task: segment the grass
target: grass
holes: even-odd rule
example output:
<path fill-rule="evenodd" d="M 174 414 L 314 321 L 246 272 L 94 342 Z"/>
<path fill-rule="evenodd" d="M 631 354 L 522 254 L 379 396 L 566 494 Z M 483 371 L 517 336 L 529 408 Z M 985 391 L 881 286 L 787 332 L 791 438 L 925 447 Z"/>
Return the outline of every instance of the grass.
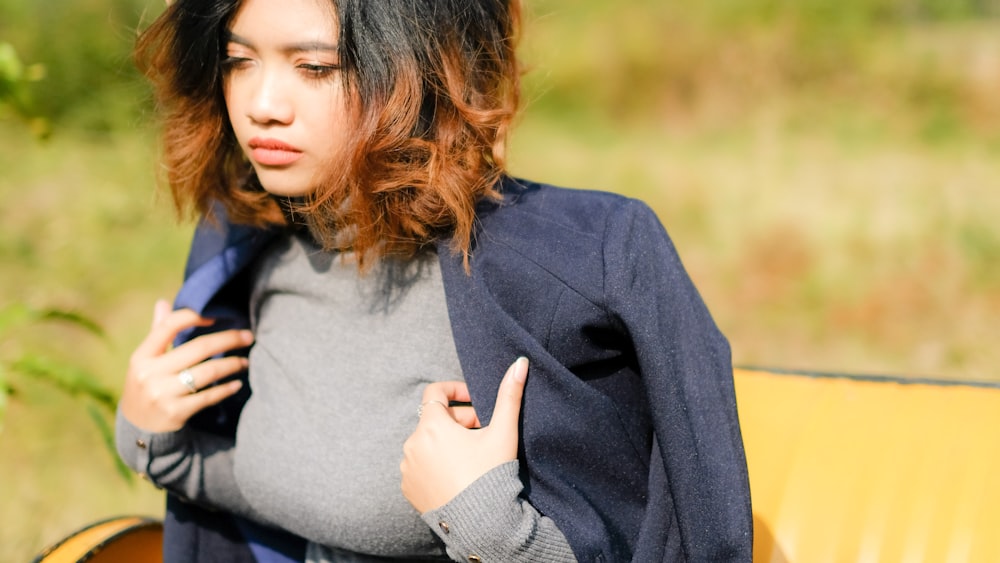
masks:
<path fill-rule="evenodd" d="M 918 23 L 867 29 L 864 41 L 853 40 L 851 27 L 799 47 L 797 40 L 818 26 L 697 13 L 685 19 L 660 2 L 636 2 L 626 7 L 595 2 L 569 3 L 552 0 L 536 3 L 528 28 L 527 109 L 510 151 L 514 173 L 559 184 L 616 191 L 644 199 L 657 210 L 716 319 L 732 342 L 735 362 L 775 367 L 999 381 L 1000 287 L 1000 105 L 1000 35 L 997 22 Z M 176 292 L 191 226 L 175 224 L 168 200 L 155 196 L 155 136 L 139 127 L 81 129 L 58 123 L 49 142 L 36 142 L 20 122 L 0 121 L 0 308 L 13 302 L 77 311 L 98 320 L 109 335 L 106 344 L 61 327 L 38 327 L 0 345 L 0 356 L 35 349 L 85 367 L 119 389 L 129 353 L 146 332 L 154 299 Z M 141 481 L 130 487 L 118 478 L 83 408 L 38 383 L 20 382 L 8 410 L 0 448 L 0 561 L 24 561 L 42 546 L 90 520 L 125 512 L 161 514 L 161 494 Z"/>

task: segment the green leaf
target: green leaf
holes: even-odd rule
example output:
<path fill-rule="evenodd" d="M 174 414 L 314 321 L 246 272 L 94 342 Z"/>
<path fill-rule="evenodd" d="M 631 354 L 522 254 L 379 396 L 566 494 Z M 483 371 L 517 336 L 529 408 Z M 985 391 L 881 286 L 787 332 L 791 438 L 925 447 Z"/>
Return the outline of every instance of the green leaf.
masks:
<path fill-rule="evenodd" d="M 15 303 L 0 310 L 0 336 L 13 328 L 30 324 L 35 322 L 50 321 L 67 323 L 82 329 L 108 343 L 107 335 L 98 323 L 86 316 L 76 312 L 59 309 L 38 309 L 22 303 Z"/>
<path fill-rule="evenodd" d="M 73 396 L 84 395 L 94 400 L 111 413 L 115 413 L 117 402 L 117 397 L 114 392 L 103 386 L 92 374 L 78 367 L 54 361 L 48 358 L 30 355 L 25 355 L 12 364 L 12 370 L 51 384 Z"/>
<path fill-rule="evenodd" d="M 27 83 L 43 79 L 47 73 L 44 66 L 39 64 L 25 65 L 21 62 L 13 46 L 8 43 L 0 42 L 0 110 L 7 106 L 27 122 L 29 126 L 39 138 L 46 138 L 51 132 L 48 120 L 36 115 L 34 101 Z"/>
<path fill-rule="evenodd" d="M 21 80 L 24 70 L 23 66 L 12 45 L 3 41 L 0 45 L 0 85 L 13 84 Z"/>
<path fill-rule="evenodd" d="M 8 43 L 0 43 L 0 105 L 6 104 L 22 115 L 26 115 L 29 103 L 24 85 L 25 81 L 24 72 L 24 67 L 12 45 Z"/>
<path fill-rule="evenodd" d="M 44 321 L 55 321 L 66 322 L 85 330 L 103 340 L 107 341 L 106 334 L 99 324 L 84 315 L 75 312 L 55 309 L 48 309 L 36 311 L 37 319 Z"/>
<path fill-rule="evenodd" d="M 87 411 L 93 421 L 98 428 L 107 451 L 111 456 L 117 471 L 122 478 L 131 485 L 134 481 L 133 473 L 124 463 L 118 455 L 115 444 L 114 431 L 112 427 L 105 418 L 105 414 L 92 403 L 87 403 Z"/>

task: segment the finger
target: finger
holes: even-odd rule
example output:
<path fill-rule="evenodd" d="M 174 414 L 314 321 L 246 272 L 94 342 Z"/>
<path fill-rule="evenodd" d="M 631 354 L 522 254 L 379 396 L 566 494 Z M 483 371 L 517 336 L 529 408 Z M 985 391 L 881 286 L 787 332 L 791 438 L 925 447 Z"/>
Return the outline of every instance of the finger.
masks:
<path fill-rule="evenodd" d="M 135 357 L 151 357 L 163 355 L 181 331 L 189 328 L 211 325 L 213 321 L 203 318 L 193 311 L 188 309 L 182 309 L 168 313 L 166 317 L 162 318 L 159 323 L 154 325 L 150 332 L 135 351 Z"/>
<path fill-rule="evenodd" d="M 500 385 L 492 417 L 490 423 L 490 427 L 497 427 L 513 431 L 516 435 L 522 400 L 529 364 L 527 358 L 521 356 L 508 369 Z"/>
<path fill-rule="evenodd" d="M 200 390 L 211 386 L 220 380 L 238 373 L 245 370 L 248 364 L 248 360 L 243 357 L 232 356 L 223 358 L 208 360 L 188 370 L 193 376 L 195 386 Z M 187 387 L 181 384 L 184 394 L 190 394 Z"/>
<path fill-rule="evenodd" d="M 424 390 L 422 402 L 435 401 L 439 401 L 447 405 L 452 401 L 463 402 L 471 402 L 467 386 L 464 382 L 458 381 L 443 381 L 428 384 Z"/>
<path fill-rule="evenodd" d="M 212 406 L 237 393 L 242 387 L 242 381 L 236 380 L 224 384 L 211 387 L 201 390 L 196 393 L 187 395 L 179 400 L 177 411 L 177 416 L 184 421 L 186 421 L 195 414 L 208 407 Z"/>
<path fill-rule="evenodd" d="M 460 406 L 450 408 L 449 410 L 452 417 L 457 423 L 468 429 L 477 428 L 481 428 L 481 423 L 474 408 L 470 406 Z"/>
<path fill-rule="evenodd" d="M 467 403 L 471 402 L 467 386 L 463 381 L 442 381 L 428 384 L 424 390 L 420 411 L 422 421 L 431 411 L 443 411 L 451 421 L 457 423 L 466 428 L 478 428 L 480 424 L 478 417 L 474 410 L 469 406 L 464 405 L 455 407 L 450 406 L 452 402 Z M 435 413 L 429 417 L 436 421 L 443 420 L 441 414 Z M 442 409 L 434 408 L 441 405 Z"/>
<path fill-rule="evenodd" d="M 158 299 L 154 306 L 154 311 L 151 329 L 156 327 L 171 313 L 171 305 L 166 299 Z"/>
<path fill-rule="evenodd" d="M 215 356 L 250 345 L 253 341 L 253 334 L 248 330 L 228 330 L 200 336 L 178 347 L 159 358 L 156 362 L 158 369 L 168 373 L 175 373 L 203 362 Z"/>

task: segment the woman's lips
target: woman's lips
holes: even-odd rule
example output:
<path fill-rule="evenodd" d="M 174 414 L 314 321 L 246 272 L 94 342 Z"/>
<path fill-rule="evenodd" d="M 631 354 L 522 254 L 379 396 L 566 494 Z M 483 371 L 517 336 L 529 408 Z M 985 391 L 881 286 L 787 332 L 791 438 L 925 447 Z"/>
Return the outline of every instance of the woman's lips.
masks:
<path fill-rule="evenodd" d="M 264 166 L 283 166 L 291 164 L 300 159 L 303 155 L 301 150 L 293 146 L 276 139 L 253 138 L 249 141 L 248 145 L 250 149 L 250 156 L 253 161 Z"/>

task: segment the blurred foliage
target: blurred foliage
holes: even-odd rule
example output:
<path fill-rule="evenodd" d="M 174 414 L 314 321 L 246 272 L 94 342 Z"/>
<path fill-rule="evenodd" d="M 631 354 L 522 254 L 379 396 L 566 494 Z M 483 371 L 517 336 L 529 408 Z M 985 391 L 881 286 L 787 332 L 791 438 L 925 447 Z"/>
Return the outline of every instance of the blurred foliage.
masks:
<path fill-rule="evenodd" d="M 119 474 L 130 483 L 133 475 L 118 457 L 114 446 L 113 425 L 109 422 L 114 419 L 117 402 L 117 394 L 102 385 L 97 377 L 77 365 L 57 360 L 44 353 L 25 352 L 23 343 L 16 335 L 35 324 L 47 322 L 66 323 L 104 340 L 106 335 L 97 323 L 77 313 L 54 309 L 39 309 L 16 301 L 0 309 L 0 432 L 3 428 L 9 399 L 19 397 L 18 384 L 31 380 L 41 382 L 72 397 L 82 404 L 97 428 Z M 48 116 L 59 118 L 86 105 L 79 105 L 69 96 L 61 99 L 43 93 L 70 91 L 77 85 L 60 74 L 58 84 L 44 84 L 44 88 L 32 88 L 46 77 L 47 67 L 41 64 L 24 65 L 12 44 L 0 41 L 0 110 L 9 111 L 26 121 L 34 134 L 41 139 L 51 134 Z M 87 68 L 92 61 L 85 58 L 76 62 Z M 0 25 L 0 33 L 6 35 L 9 30 Z M 83 127 L 93 127 L 94 123 L 82 122 Z M 0 22 L 10 22 L 10 18 L 0 17 Z M 65 69 L 56 62 L 55 68 Z M 104 122 L 99 129 L 111 122 Z"/>
<path fill-rule="evenodd" d="M 528 75 L 529 95 L 539 112 L 565 118 L 596 107 L 612 119 L 645 122 L 657 118 L 670 122 L 708 116 L 724 125 L 775 100 L 824 103 L 832 98 L 869 111 L 911 115 L 921 120 L 916 132 L 932 142 L 960 133 L 966 125 L 986 129 L 1000 124 L 994 101 L 996 84 L 981 79 L 995 61 L 975 53 L 950 51 L 956 42 L 971 47 L 974 41 L 955 42 L 945 36 L 950 33 L 996 35 L 996 27 L 983 31 L 984 22 L 996 22 L 1000 16 L 1000 0 L 707 0 L 694 3 L 664 3 L 660 0 L 634 0 L 622 3 L 582 2 L 572 7 L 562 0 L 537 0 L 526 4 L 540 18 L 572 21 L 575 25 L 552 26 L 560 31 L 542 38 L 533 37 L 531 20 L 525 35 L 531 48 L 529 60 L 542 60 L 550 70 L 544 77 Z M 616 20 L 617 28 L 602 24 Z"/>
<path fill-rule="evenodd" d="M 102 385 L 97 377 L 76 365 L 57 360 L 44 353 L 25 351 L 16 335 L 21 334 L 35 324 L 46 322 L 64 323 L 82 330 L 101 340 L 107 339 L 104 332 L 97 323 L 86 317 L 73 312 L 51 309 L 37 309 L 23 304 L 15 303 L 0 310 L 0 406 L 0 432 L 3 428 L 8 399 L 19 397 L 18 384 L 31 380 L 41 382 L 73 397 L 84 405 L 91 419 L 95 424 L 120 475 L 128 481 L 132 481 L 132 474 L 117 455 L 114 444 L 112 425 L 109 421 L 114 419 L 118 399 L 116 393 Z"/>
<path fill-rule="evenodd" d="M 47 120 L 35 115 L 32 99 L 28 89 L 30 83 L 41 80 L 45 74 L 45 67 L 39 64 L 25 66 L 20 60 L 12 45 L 0 42 L 0 116 L 4 115 L 3 110 L 8 109 L 27 121 L 34 132 L 40 137 L 46 137 L 49 131 Z"/>
<path fill-rule="evenodd" d="M 1000 14 L 1000 3 L 995 0 L 757 0 L 750 2 L 743 0 L 710 0 L 691 7 L 704 13 L 716 21 L 763 24 L 770 25 L 778 21 L 792 19 L 816 30 L 827 29 L 831 27 L 862 27 L 911 21 L 936 21 L 988 17 Z"/>
<path fill-rule="evenodd" d="M 106 132 L 134 125 L 148 103 L 147 91 L 132 63 L 130 50 L 141 21 L 154 17 L 163 7 L 163 3 L 149 0 L 49 0 L 42 2 L 27 0 L 0 0 L 0 40 L 10 43 L 24 58 L 44 65 L 47 75 L 46 81 L 28 85 L 37 113 L 50 119 L 57 128 L 61 125 L 69 125 L 94 132 Z"/>

